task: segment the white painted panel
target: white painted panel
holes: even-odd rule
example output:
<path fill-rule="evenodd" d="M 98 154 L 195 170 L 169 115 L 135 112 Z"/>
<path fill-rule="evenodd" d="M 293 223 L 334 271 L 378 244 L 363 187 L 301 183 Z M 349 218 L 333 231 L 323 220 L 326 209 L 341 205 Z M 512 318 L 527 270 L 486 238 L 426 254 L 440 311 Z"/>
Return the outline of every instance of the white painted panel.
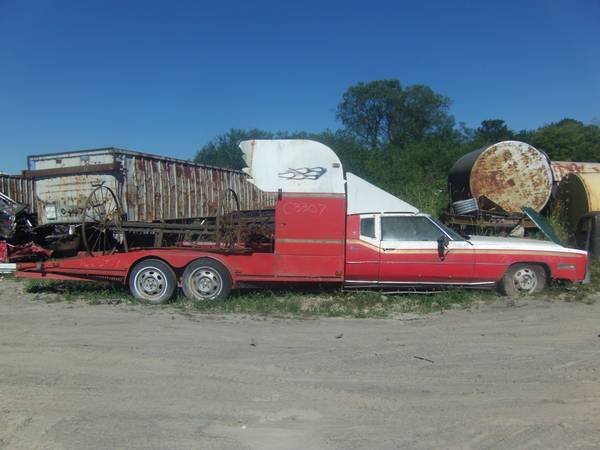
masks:
<path fill-rule="evenodd" d="M 349 172 L 346 174 L 347 184 L 347 214 L 384 213 L 419 213 L 417 208 L 372 184 Z"/>
<path fill-rule="evenodd" d="M 345 193 L 342 164 L 336 154 L 328 147 L 321 143 L 309 140 L 252 140 L 240 142 L 240 147 L 243 153 L 244 159 L 248 167 L 243 170 L 251 177 L 251 181 L 260 189 L 266 192 L 277 192 L 280 188 L 283 192 L 296 193 Z"/>

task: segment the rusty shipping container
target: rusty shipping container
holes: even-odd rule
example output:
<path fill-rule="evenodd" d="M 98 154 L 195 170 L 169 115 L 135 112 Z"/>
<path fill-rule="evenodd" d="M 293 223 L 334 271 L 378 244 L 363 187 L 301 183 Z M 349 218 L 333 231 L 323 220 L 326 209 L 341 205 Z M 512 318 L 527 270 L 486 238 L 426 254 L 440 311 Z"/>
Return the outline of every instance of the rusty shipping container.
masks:
<path fill-rule="evenodd" d="M 600 163 L 586 162 L 557 161 L 556 161 L 552 161 L 551 165 L 552 167 L 555 182 L 559 182 L 568 175 L 572 173 L 600 173 Z"/>
<path fill-rule="evenodd" d="M 0 191 L 17 202 L 28 205 L 33 209 L 33 183 L 31 179 L 26 177 L 13 175 L 0 174 Z"/>
<path fill-rule="evenodd" d="M 274 204 L 274 197 L 259 190 L 247 181 L 247 177 L 242 171 L 213 167 L 177 159 L 115 148 L 97 149 L 28 156 L 28 169 L 23 175 L 33 180 L 35 196 L 34 203 L 39 216 L 40 224 L 65 223 L 80 223 L 87 198 L 94 188 L 102 184 L 112 189 L 120 200 L 129 220 L 140 221 L 167 220 L 215 215 L 219 197 L 228 189 L 233 189 L 239 197 L 241 210 L 271 208 Z M 228 207 L 233 208 L 231 196 L 225 196 L 229 203 Z"/>
<path fill-rule="evenodd" d="M 456 161 L 449 173 L 449 188 L 453 202 L 474 198 L 482 209 L 486 209 L 486 198 L 500 207 L 507 212 L 520 212 L 523 206 L 527 206 L 539 211 L 544 208 L 551 196 L 553 183 L 553 176 L 549 158 L 545 153 L 528 144 L 517 141 L 503 141 L 467 154 Z"/>

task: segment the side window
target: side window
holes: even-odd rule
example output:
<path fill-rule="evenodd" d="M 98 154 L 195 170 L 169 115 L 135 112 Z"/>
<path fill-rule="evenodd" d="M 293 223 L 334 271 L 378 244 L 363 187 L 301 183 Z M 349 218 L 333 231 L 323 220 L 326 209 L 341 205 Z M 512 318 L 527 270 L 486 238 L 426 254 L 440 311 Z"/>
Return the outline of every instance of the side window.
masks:
<path fill-rule="evenodd" d="M 375 238 L 375 219 L 373 218 L 362 218 L 360 222 L 360 235 L 371 238 Z"/>
<path fill-rule="evenodd" d="M 443 233 L 434 224 L 425 217 L 410 217 L 395 216 L 391 217 L 381 217 L 382 233 L 382 241 L 436 241 Z"/>

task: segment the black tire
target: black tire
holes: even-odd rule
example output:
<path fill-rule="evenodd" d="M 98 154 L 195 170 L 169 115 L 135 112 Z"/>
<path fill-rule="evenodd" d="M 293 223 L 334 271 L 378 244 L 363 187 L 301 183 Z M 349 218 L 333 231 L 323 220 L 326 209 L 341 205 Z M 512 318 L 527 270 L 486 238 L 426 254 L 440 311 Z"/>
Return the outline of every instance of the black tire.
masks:
<path fill-rule="evenodd" d="M 133 296 L 140 300 L 154 304 L 159 304 L 168 301 L 173 295 L 177 286 L 177 279 L 173 270 L 169 265 L 162 261 L 157 259 L 148 259 L 142 261 L 135 265 L 130 274 L 129 279 L 129 287 Z"/>
<path fill-rule="evenodd" d="M 231 292 L 232 284 L 231 275 L 225 266 L 216 260 L 209 258 L 201 258 L 190 263 L 186 268 L 183 274 L 182 281 L 182 286 L 184 294 L 188 299 L 201 301 L 210 300 L 221 300 L 227 298 Z"/>
<path fill-rule="evenodd" d="M 547 281 L 547 273 L 541 265 L 526 263 L 512 265 L 507 271 L 499 284 L 499 289 L 502 294 L 510 296 L 526 295 L 539 293 L 545 288 Z"/>

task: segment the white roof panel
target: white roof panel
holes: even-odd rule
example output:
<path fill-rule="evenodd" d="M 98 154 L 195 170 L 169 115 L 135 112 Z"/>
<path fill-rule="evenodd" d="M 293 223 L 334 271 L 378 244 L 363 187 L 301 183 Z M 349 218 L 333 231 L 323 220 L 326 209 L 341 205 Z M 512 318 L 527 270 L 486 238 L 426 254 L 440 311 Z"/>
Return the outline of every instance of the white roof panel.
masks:
<path fill-rule="evenodd" d="M 392 213 L 392 212 L 401 213 L 417 213 L 420 211 L 415 207 L 385 191 L 353 174 L 348 172 L 346 175 L 347 185 L 347 214 Z"/>

